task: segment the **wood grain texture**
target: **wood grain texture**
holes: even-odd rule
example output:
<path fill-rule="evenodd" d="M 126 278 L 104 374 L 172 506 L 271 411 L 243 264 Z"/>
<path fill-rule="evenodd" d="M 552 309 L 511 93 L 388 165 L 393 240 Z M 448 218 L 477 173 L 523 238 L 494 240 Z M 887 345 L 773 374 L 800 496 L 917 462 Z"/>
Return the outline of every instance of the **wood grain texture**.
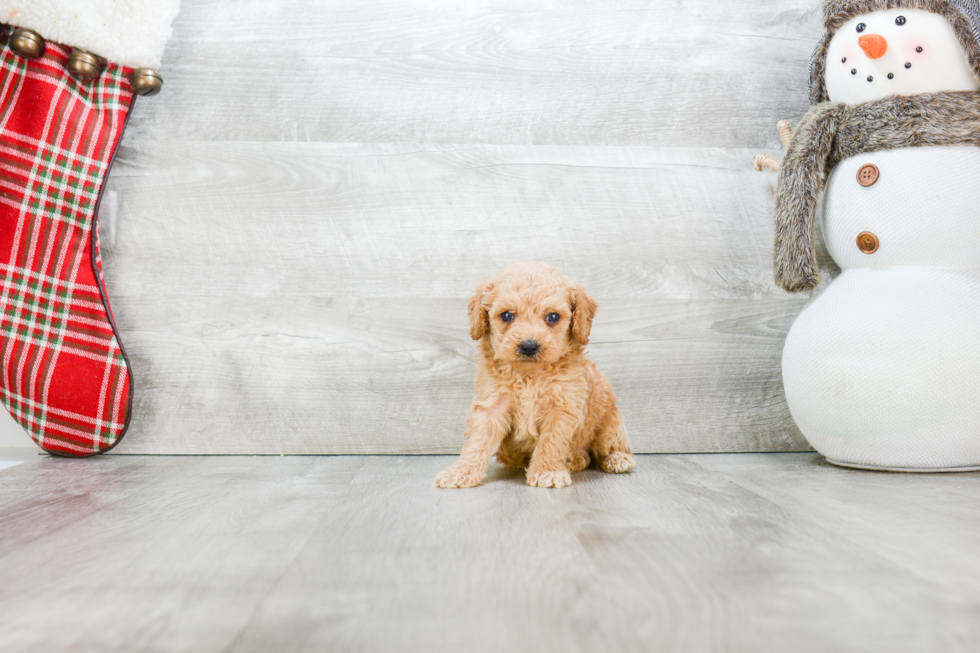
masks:
<path fill-rule="evenodd" d="M 916 475 L 874 473 L 830 467 L 816 453 L 640 456 L 634 473 L 617 477 L 590 470 L 575 474 L 573 485 L 563 490 L 528 489 L 518 472 L 493 464 L 488 482 L 473 490 L 434 490 L 427 484 L 451 457 L 109 457 L 84 461 L 47 459 L 0 471 L 0 648 L 4 653 L 262 651 L 621 651 L 896 652 L 972 652 L 980 633 L 980 562 L 975 554 L 980 538 L 980 474 Z"/>
<path fill-rule="evenodd" d="M 284 11 L 259 1 L 186 1 L 164 63 L 165 91 L 137 104 L 108 183 L 121 196 L 116 245 L 105 252 L 108 291 L 136 377 L 136 411 L 121 453 L 447 453 L 457 451 L 470 398 L 473 347 L 465 332 L 464 301 L 480 278 L 519 260 L 544 259 L 582 283 L 601 303 L 592 353 L 619 392 L 635 447 L 642 452 L 806 450 L 782 398 L 778 360 L 785 331 L 808 298 L 784 296 L 770 281 L 772 174 L 755 172 L 751 161 L 760 148 L 779 156 L 776 120 L 803 115 L 807 58 L 820 32 L 816 2 L 622 2 L 472 3 L 374 0 L 359 4 L 305 0 Z"/>
<path fill-rule="evenodd" d="M 547 259 L 584 284 L 601 303 L 590 351 L 617 389 L 638 452 L 776 450 L 806 448 L 783 402 L 778 362 L 785 333 L 806 299 L 787 295 L 771 286 L 769 199 L 773 178 L 751 170 L 749 151 L 644 148 L 489 146 L 423 149 L 388 146 L 308 144 L 159 144 L 121 153 L 113 181 L 132 220 L 120 224 L 119 242 L 106 256 L 110 293 L 137 378 L 136 420 L 119 453 L 450 453 L 458 450 L 472 390 L 474 344 L 468 339 L 464 300 L 482 277 L 516 260 Z"/>
<path fill-rule="evenodd" d="M 459 143 L 756 147 L 761 138 L 774 148 L 780 144 L 771 116 L 798 118 L 806 110 L 806 64 L 821 30 L 817 1 L 710 1 L 616 0 L 600 3 L 578 0 L 520 1 L 371 0 L 365 3 L 312 0 L 291 1 L 288 11 L 258 0 L 189 0 L 182 5 L 163 63 L 167 95 L 143 103 L 130 128 L 141 138 L 168 140 Z"/>

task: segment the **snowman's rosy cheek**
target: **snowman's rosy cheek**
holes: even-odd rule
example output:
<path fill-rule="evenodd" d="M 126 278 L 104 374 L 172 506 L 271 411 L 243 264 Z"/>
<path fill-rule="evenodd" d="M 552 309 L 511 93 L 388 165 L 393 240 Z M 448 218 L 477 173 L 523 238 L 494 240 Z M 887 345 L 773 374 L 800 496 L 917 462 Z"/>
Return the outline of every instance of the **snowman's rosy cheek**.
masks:
<path fill-rule="evenodd" d="M 901 49 L 903 60 L 911 62 L 920 61 L 924 58 L 924 54 L 928 50 L 927 46 L 921 39 L 907 41 Z"/>
<path fill-rule="evenodd" d="M 859 61 L 858 56 L 861 52 L 859 48 L 853 47 L 846 47 L 841 52 L 841 64 L 854 64 Z"/>

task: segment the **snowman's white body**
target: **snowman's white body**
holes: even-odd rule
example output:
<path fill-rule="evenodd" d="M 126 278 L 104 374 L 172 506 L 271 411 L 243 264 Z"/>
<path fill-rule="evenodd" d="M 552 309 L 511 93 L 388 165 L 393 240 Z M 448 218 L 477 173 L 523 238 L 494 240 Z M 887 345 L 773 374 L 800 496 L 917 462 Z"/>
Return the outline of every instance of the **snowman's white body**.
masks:
<path fill-rule="evenodd" d="M 843 272 L 800 315 L 789 332 L 783 354 L 783 380 L 792 416 L 812 445 L 831 461 L 860 466 L 908 469 L 955 469 L 980 465 L 980 148 L 965 146 L 916 148 L 878 152 L 840 161 L 829 177 L 820 212 L 823 235 L 830 253 Z M 858 183 L 856 171 L 868 163 L 879 168 L 879 180 L 867 188 Z M 866 231 L 876 234 L 880 244 L 873 254 L 864 253 L 858 248 L 857 235 Z"/>
<path fill-rule="evenodd" d="M 905 148 L 856 156 L 839 162 L 828 178 L 819 213 L 824 240 L 842 273 L 801 313 L 788 334 L 783 353 L 783 379 L 790 412 L 809 442 L 832 462 L 876 468 L 937 470 L 980 467 L 980 148 L 969 146 Z M 841 25 L 829 44 L 825 81 L 830 101 L 855 104 L 895 94 L 977 90 L 978 82 L 950 26 L 943 17 L 920 9 L 896 8 L 859 15 Z M 878 179 L 868 187 L 858 183 L 858 170 L 869 163 L 878 168 Z M 856 242 L 861 232 L 872 232 L 878 239 L 878 250 L 866 254 Z M 886 51 L 867 51 L 859 40 L 872 34 L 888 43 Z"/>

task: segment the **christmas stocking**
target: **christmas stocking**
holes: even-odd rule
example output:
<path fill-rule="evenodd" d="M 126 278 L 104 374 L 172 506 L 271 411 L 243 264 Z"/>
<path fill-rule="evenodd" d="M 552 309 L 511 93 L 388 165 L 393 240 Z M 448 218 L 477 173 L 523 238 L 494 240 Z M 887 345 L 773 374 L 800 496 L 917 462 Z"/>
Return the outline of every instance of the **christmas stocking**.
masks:
<path fill-rule="evenodd" d="M 157 67 L 180 0 L 0 0 L 0 21 L 5 22 L 0 53 L 0 401 L 45 451 L 66 456 L 87 456 L 110 449 L 122 439 L 131 418 L 133 378 L 111 312 L 102 273 L 96 217 L 106 177 L 136 96 L 158 93 L 163 82 L 152 69 Z"/>

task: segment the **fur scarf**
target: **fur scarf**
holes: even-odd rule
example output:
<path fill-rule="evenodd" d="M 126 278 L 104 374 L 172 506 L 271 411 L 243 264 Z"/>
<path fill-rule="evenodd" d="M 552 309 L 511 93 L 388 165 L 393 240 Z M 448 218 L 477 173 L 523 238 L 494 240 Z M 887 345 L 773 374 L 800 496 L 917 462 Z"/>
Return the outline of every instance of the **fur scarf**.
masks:
<path fill-rule="evenodd" d="M 809 291 L 822 281 L 816 262 L 816 210 L 819 197 L 830 171 L 840 160 L 860 154 L 909 147 L 957 145 L 980 145 L 980 92 L 972 91 L 888 97 L 857 105 L 823 102 L 812 107 L 796 129 L 779 170 L 775 198 L 774 278 L 777 285 L 790 292 Z"/>

